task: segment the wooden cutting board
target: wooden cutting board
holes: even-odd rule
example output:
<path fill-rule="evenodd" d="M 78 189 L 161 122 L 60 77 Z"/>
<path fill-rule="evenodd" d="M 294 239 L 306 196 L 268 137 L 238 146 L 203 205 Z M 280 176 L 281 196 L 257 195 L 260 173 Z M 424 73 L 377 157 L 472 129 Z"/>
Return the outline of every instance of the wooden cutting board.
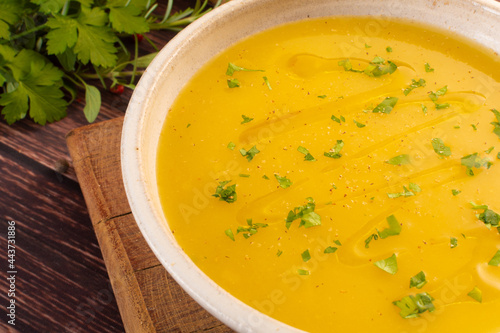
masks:
<path fill-rule="evenodd" d="M 126 332 L 233 332 L 229 328 L 213 317 L 184 292 L 163 267 L 152 252 L 139 230 L 129 207 L 123 184 L 120 163 L 120 141 L 123 121 L 123 117 L 75 129 L 68 134 L 66 139 L 76 173 L 102 253 Z"/>

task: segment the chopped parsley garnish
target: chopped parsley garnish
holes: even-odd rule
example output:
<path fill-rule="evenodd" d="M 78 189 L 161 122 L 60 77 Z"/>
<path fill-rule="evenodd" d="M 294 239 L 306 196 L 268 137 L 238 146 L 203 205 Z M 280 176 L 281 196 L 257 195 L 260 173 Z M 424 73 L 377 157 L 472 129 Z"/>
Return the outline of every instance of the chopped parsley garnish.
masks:
<path fill-rule="evenodd" d="M 386 74 L 390 74 L 394 73 L 397 69 L 397 65 L 390 61 L 387 61 L 387 65 L 385 65 L 385 61 L 383 58 L 376 56 L 364 70 L 357 70 L 353 69 L 352 64 L 349 59 L 341 60 L 338 63 L 338 65 L 343 67 L 345 71 L 350 71 L 359 73 L 363 73 L 369 76 L 374 77 L 379 77 Z"/>
<path fill-rule="evenodd" d="M 424 87 L 426 86 L 426 82 L 424 79 L 420 79 L 417 81 L 414 79 L 412 79 L 412 81 L 410 85 L 406 88 L 405 88 L 403 92 L 406 97 L 412 90 L 417 88 L 420 87 Z"/>
<path fill-rule="evenodd" d="M 228 149 L 233 150 L 234 150 L 235 146 L 236 147 L 235 143 L 231 142 L 229 142 L 227 146 Z"/>
<path fill-rule="evenodd" d="M 330 254 L 334 253 L 339 249 L 336 247 L 328 246 L 324 251 L 325 254 Z"/>
<path fill-rule="evenodd" d="M 379 77 L 386 74 L 390 74 L 394 73 L 397 69 L 397 65 L 390 61 L 387 61 L 387 65 L 383 64 L 386 62 L 385 61 L 384 59 L 376 56 L 363 72 L 367 75 L 370 76 L 375 77 Z"/>
<path fill-rule="evenodd" d="M 226 231 L 225 229 L 225 234 L 233 241 L 235 241 L 234 235 L 231 229 L 227 229 Z"/>
<path fill-rule="evenodd" d="M 421 271 L 418 273 L 410 279 L 410 288 L 414 287 L 418 289 L 421 289 L 427 282 L 425 274 L 423 271 Z"/>
<path fill-rule="evenodd" d="M 366 126 L 366 125 L 356 121 L 357 120 L 353 120 L 356 125 L 358 128 L 362 128 Z"/>
<path fill-rule="evenodd" d="M 499 266 L 500 264 L 500 251 L 499 249 L 488 263 L 488 265 L 493 266 Z"/>
<path fill-rule="evenodd" d="M 374 113 L 384 113 L 389 114 L 393 109 L 398 101 L 398 97 L 387 97 L 371 111 Z"/>
<path fill-rule="evenodd" d="M 278 182 L 280 187 L 284 189 L 288 188 L 289 187 L 293 184 L 291 180 L 287 179 L 286 177 L 282 177 L 277 174 L 274 174 L 274 175 Z"/>
<path fill-rule="evenodd" d="M 248 174 L 239 174 L 239 177 L 248 178 L 251 176 Z"/>
<path fill-rule="evenodd" d="M 497 154 L 497 159 L 500 159 L 500 152 L 498 153 Z"/>
<path fill-rule="evenodd" d="M 431 141 L 434 151 L 441 157 L 446 157 L 451 156 L 451 148 L 445 145 L 442 139 L 438 138 L 433 138 Z"/>
<path fill-rule="evenodd" d="M 480 303 L 482 303 L 482 292 L 476 285 L 467 295 L 475 300 Z"/>
<path fill-rule="evenodd" d="M 301 255 L 303 261 L 306 262 L 310 260 L 311 258 L 309 251 L 309 249 L 308 249 L 304 251 Z"/>
<path fill-rule="evenodd" d="M 491 110 L 494 114 L 496 117 L 497 121 L 495 122 L 491 122 L 491 126 L 492 124 L 494 126 L 493 133 L 497 135 L 500 139 L 500 112 L 495 109 L 491 109 Z"/>
<path fill-rule="evenodd" d="M 255 157 L 255 155 L 259 153 L 260 151 L 255 147 L 257 146 L 254 146 L 247 151 L 244 149 L 240 149 L 240 152 L 242 156 L 246 157 L 249 162 Z"/>
<path fill-rule="evenodd" d="M 216 192 L 211 196 L 218 197 L 221 201 L 225 201 L 228 203 L 232 203 L 236 201 L 237 199 L 237 194 L 235 190 L 236 186 L 236 184 L 231 185 L 224 188 L 227 184 L 231 182 L 231 180 L 227 180 L 229 181 L 223 181 L 219 182 L 219 186 L 216 188 Z"/>
<path fill-rule="evenodd" d="M 277 257 L 280 257 L 282 255 L 283 251 L 279 249 L 278 248 L 277 255 L 276 253 Z"/>
<path fill-rule="evenodd" d="M 378 235 L 374 233 L 372 234 L 366 239 L 365 239 L 364 243 L 365 241 L 365 248 L 369 248 L 369 245 L 372 240 L 378 240 Z"/>
<path fill-rule="evenodd" d="M 244 115 L 241 115 L 241 116 L 243 120 L 241 123 L 242 124 L 248 123 L 249 122 L 253 120 L 255 118 L 251 118 Z"/>
<path fill-rule="evenodd" d="M 414 196 L 415 194 L 415 192 L 421 192 L 421 188 L 416 184 L 414 183 L 410 183 L 409 187 L 410 187 L 411 190 L 410 190 L 405 186 L 403 186 L 403 192 L 389 193 L 387 193 L 388 197 L 391 198 L 407 197 Z"/>
<path fill-rule="evenodd" d="M 424 66 L 426 72 L 434 72 L 434 68 L 431 67 L 429 63 L 425 63 Z"/>
<path fill-rule="evenodd" d="M 461 192 L 461 191 L 456 189 L 452 189 L 451 191 L 453 196 L 456 196 L 460 194 Z"/>
<path fill-rule="evenodd" d="M 339 246 L 342 246 L 342 244 L 339 240 L 335 240 L 334 243 Z"/>
<path fill-rule="evenodd" d="M 401 317 L 406 319 L 419 317 L 419 314 L 427 311 L 432 312 L 436 310 L 432 302 L 435 299 L 425 292 L 423 293 L 419 293 L 415 295 L 404 296 L 401 300 L 392 303 L 401 309 L 400 313 Z"/>
<path fill-rule="evenodd" d="M 388 46 L 387 48 L 386 46 L 386 51 L 390 53 L 390 52 L 394 52 L 393 51 L 392 47 Z"/>
<path fill-rule="evenodd" d="M 267 175 L 263 175 L 262 178 L 268 180 L 270 179 Z"/>
<path fill-rule="evenodd" d="M 392 165 L 405 165 L 410 164 L 410 156 L 407 154 L 403 154 L 391 158 L 389 159 L 384 162 Z"/>
<path fill-rule="evenodd" d="M 298 269 L 297 271 L 299 275 L 310 275 L 310 272 L 308 270 L 302 269 Z"/>
<path fill-rule="evenodd" d="M 492 210 L 486 205 L 477 205 L 471 201 L 472 209 L 476 210 L 480 210 L 480 209 L 484 210 L 481 214 L 477 215 L 477 218 L 485 224 L 488 228 L 495 227 L 499 228 L 500 233 L 500 227 L 499 227 L 500 221 L 500 215 Z"/>
<path fill-rule="evenodd" d="M 373 46 L 371 46 L 366 43 L 365 44 L 365 48 L 370 48 Z"/>
<path fill-rule="evenodd" d="M 450 237 L 450 248 L 454 248 L 458 246 L 458 242 L 457 238 L 453 237 Z"/>
<path fill-rule="evenodd" d="M 226 71 L 226 75 L 231 76 L 237 71 L 243 71 L 256 72 L 254 71 L 264 72 L 264 70 L 260 70 L 248 69 L 238 66 L 232 63 L 228 63 L 228 67 Z"/>
<path fill-rule="evenodd" d="M 493 146 L 491 147 L 486 150 L 485 151 L 486 154 L 489 154 L 496 148 Z"/>
<path fill-rule="evenodd" d="M 440 89 L 435 92 L 432 92 L 432 90 L 429 94 L 429 98 L 434 102 L 436 102 L 440 96 L 444 96 L 447 92 L 447 86 L 444 86 L 444 87 Z"/>
<path fill-rule="evenodd" d="M 232 78 L 227 80 L 227 84 L 229 88 L 235 88 L 240 87 L 240 83 L 236 78 Z"/>
<path fill-rule="evenodd" d="M 293 221 L 297 219 L 301 220 L 299 227 L 303 226 L 306 228 L 308 228 L 321 225 L 321 216 L 314 212 L 315 208 L 315 203 L 313 198 L 309 197 L 308 196 L 306 205 L 295 207 L 293 210 L 289 211 L 288 215 L 286 219 L 286 227 L 289 228 Z"/>
<path fill-rule="evenodd" d="M 474 131 L 477 131 L 477 126 L 475 124 L 471 124 L 471 128 L 472 127 Z"/>
<path fill-rule="evenodd" d="M 339 118 L 334 115 L 332 115 L 331 118 L 332 120 L 339 123 L 340 125 L 342 120 L 342 118 L 343 118 L 341 115 L 341 118 Z M 343 119 L 343 120 L 345 123 L 345 119 Z"/>
<path fill-rule="evenodd" d="M 340 158 L 342 155 L 340 152 L 344 146 L 344 144 L 343 140 L 337 140 L 337 142 L 335 146 L 331 148 L 329 152 L 324 152 L 324 156 L 336 159 Z"/>
<path fill-rule="evenodd" d="M 308 149 L 304 147 L 300 146 L 299 146 L 297 150 L 301 153 L 305 155 L 304 160 L 305 161 L 316 161 L 316 159 L 310 154 Z"/>
<path fill-rule="evenodd" d="M 427 108 L 424 104 L 421 104 L 421 107 L 424 114 L 427 114 L 428 109 Z"/>
<path fill-rule="evenodd" d="M 437 109 L 444 109 L 450 107 L 450 104 L 448 103 L 435 103 L 436 110 Z"/>
<path fill-rule="evenodd" d="M 259 228 L 264 228 L 268 226 L 268 224 L 257 223 L 253 223 L 251 219 L 247 219 L 247 223 L 248 227 L 243 227 L 239 226 L 237 229 L 237 234 L 242 233 L 245 239 L 246 238 L 247 239 L 253 235 L 256 234 Z"/>
<path fill-rule="evenodd" d="M 384 271 L 393 275 L 397 273 L 398 269 L 397 260 L 396 254 L 393 254 L 391 257 L 381 260 L 374 262 L 374 265 Z"/>
<path fill-rule="evenodd" d="M 482 167 L 484 167 L 488 169 L 492 166 L 493 162 L 490 162 L 488 158 L 481 159 L 478 155 L 478 153 L 474 153 L 463 157 L 461 159 L 461 164 L 466 167 L 466 173 L 470 176 L 474 176 L 474 172 L 473 172 L 472 168 L 476 168 L 478 169 Z"/>
<path fill-rule="evenodd" d="M 385 219 L 387 220 L 389 227 L 390 228 L 386 228 L 381 231 L 377 230 L 378 236 L 382 239 L 384 239 L 391 236 L 395 236 L 400 234 L 402 228 L 400 224 L 397 220 L 394 215 L 391 215 Z"/>
<path fill-rule="evenodd" d="M 191 125 L 189 122 L 186 127 L 187 128 L 189 128 Z"/>
<path fill-rule="evenodd" d="M 268 79 L 266 76 L 263 76 L 263 79 L 269 90 L 272 90 L 272 88 Z"/>
<path fill-rule="evenodd" d="M 328 96 L 326 95 L 321 95 L 317 96 L 319 98 L 324 99 Z"/>

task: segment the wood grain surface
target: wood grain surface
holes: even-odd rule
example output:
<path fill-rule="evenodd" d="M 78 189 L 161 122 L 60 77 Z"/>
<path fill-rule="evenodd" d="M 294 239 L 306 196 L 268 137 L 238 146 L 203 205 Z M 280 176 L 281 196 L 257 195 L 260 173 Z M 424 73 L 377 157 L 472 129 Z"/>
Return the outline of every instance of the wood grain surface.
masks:
<path fill-rule="evenodd" d="M 170 276 L 151 251 L 141 234 L 130 211 L 123 185 L 120 163 L 120 141 L 123 118 L 118 118 L 74 130 L 68 134 L 67 141 L 75 169 L 102 252 L 126 331 L 131 332 L 231 332 L 231 330 L 209 314 L 188 296 Z"/>
<path fill-rule="evenodd" d="M 0 332 L 84 332 L 88 333 L 123 332 L 124 328 L 95 233 L 72 164 L 64 138 L 69 131 L 88 124 L 83 114 L 84 97 L 81 91 L 77 100 L 70 107 L 66 118 L 56 123 L 40 126 L 27 119 L 10 126 L 0 119 L 0 257 L 1 261 L 0 298 L 1 313 Z M 16 267 L 18 271 L 16 282 L 16 326 L 7 325 L 6 308 L 9 300 L 7 296 L 8 284 L 6 279 L 7 263 L 7 223 L 10 219 L 16 222 Z M 123 116 L 125 112 L 131 93 L 127 88 L 122 95 L 115 95 L 101 88 L 102 106 L 96 123 Z M 167 43 L 176 33 L 168 31 L 157 31 L 146 34 L 160 47 Z M 196 0 L 174 0 L 174 11 L 194 6 Z M 140 55 L 154 50 L 144 40 L 140 45 Z M 165 9 L 166 0 L 160 0 L 160 11 Z M 67 163 L 70 168 L 60 168 Z"/>

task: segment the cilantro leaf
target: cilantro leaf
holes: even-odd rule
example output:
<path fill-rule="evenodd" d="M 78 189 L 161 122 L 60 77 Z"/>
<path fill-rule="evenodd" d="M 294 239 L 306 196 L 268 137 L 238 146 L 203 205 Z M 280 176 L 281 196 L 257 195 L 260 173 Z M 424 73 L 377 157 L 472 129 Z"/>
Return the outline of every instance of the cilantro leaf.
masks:
<path fill-rule="evenodd" d="M 442 139 L 438 138 L 433 138 L 431 141 L 434 150 L 439 156 L 444 157 L 452 156 L 451 155 L 451 148 L 445 145 Z"/>
<path fill-rule="evenodd" d="M 414 79 L 412 79 L 412 81 L 410 85 L 406 88 L 405 88 L 403 92 L 406 97 L 412 90 L 417 88 L 420 87 L 424 87 L 426 86 L 426 82 L 424 79 L 420 79 L 417 81 Z"/>
<path fill-rule="evenodd" d="M 388 258 L 374 262 L 374 265 L 384 271 L 393 275 L 397 273 L 398 269 L 397 260 L 396 254 L 394 254 Z"/>
<path fill-rule="evenodd" d="M 251 118 L 244 115 L 241 115 L 241 116 L 243 119 L 244 120 L 240 123 L 243 124 L 247 123 L 253 120 L 255 118 Z"/>
<path fill-rule="evenodd" d="M 307 200 L 308 201 L 305 205 L 296 207 L 293 210 L 289 211 L 288 215 L 286 219 L 286 227 L 289 228 L 292 222 L 297 219 L 301 220 L 299 227 L 303 226 L 306 228 L 308 228 L 321 225 L 321 218 L 318 214 L 314 212 L 315 208 L 315 204 L 314 199 L 309 197 Z"/>
<path fill-rule="evenodd" d="M 398 101 L 398 97 L 387 97 L 371 111 L 374 113 L 384 113 L 389 114 L 393 109 Z"/>
<path fill-rule="evenodd" d="M 436 310 L 432 302 L 434 299 L 428 294 L 426 292 L 422 293 L 419 293 L 415 295 L 404 296 L 401 300 L 392 303 L 401 309 L 400 313 L 401 317 L 406 319 L 419 317 L 419 314 L 427 311 L 432 312 Z"/>
<path fill-rule="evenodd" d="M 324 152 L 324 156 L 336 159 L 340 158 L 342 155 L 340 152 L 344 146 L 344 144 L 343 140 L 337 140 L 337 144 L 333 147 L 331 148 L 329 152 Z"/>
<path fill-rule="evenodd" d="M 474 176 L 474 172 L 473 172 L 472 168 L 478 168 L 484 167 L 488 169 L 492 166 L 492 162 L 490 162 L 488 158 L 481 159 L 478 155 L 478 153 L 474 153 L 463 157 L 461 159 L 461 164 L 466 167 L 466 173 L 470 176 Z"/>
<path fill-rule="evenodd" d="M 277 174 L 274 174 L 274 175 L 278 182 L 281 188 L 285 189 L 289 187 L 293 184 L 291 180 L 287 179 L 286 177 L 282 177 Z"/>
<path fill-rule="evenodd" d="M 393 236 L 399 235 L 402 229 L 401 225 L 399 223 L 394 215 L 391 215 L 385 219 L 387 220 L 389 227 L 390 228 L 385 228 L 384 230 L 380 231 L 377 230 L 378 236 L 382 239 L 384 239 L 388 237 Z"/>
<path fill-rule="evenodd" d="M 233 75 L 235 71 L 248 71 L 252 72 L 256 71 L 263 72 L 265 71 L 263 70 L 256 69 L 258 70 L 244 68 L 236 65 L 232 63 L 228 63 L 228 67 L 226 71 L 226 75 L 231 76 Z"/>
<path fill-rule="evenodd" d="M 234 150 L 234 149 L 236 146 L 237 145 L 233 142 L 229 142 L 227 146 L 228 149 L 233 150 Z"/>
<path fill-rule="evenodd" d="M 282 255 L 283 251 L 279 249 L 278 248 L 277 255 L 276 253 L 277 257 L 280 257 Z"/>
<path fill-rule="evenodd" d="M 256 154 L 260 153 L 260 152 L 256 147 L 255 145 L 247 151 L 244 149 L 243 148 L 241 149 L 240 150 L 241 155 L 245 157 L 246 155 L 246 157 L 249 162 L 254 158 Z"/>
<path fill-rule="evenodd" d="M 456 189 L 452 189 L 452 195 L 455 196 L 459 195 L 461 192 L 461 191 Z"/>
<path fill-rule="evenodd" d="M 309 249 L 308 249 L 304 251 L 301 255 L 303 261 L 306 262 L 310 260 L 311 258 L 310 254 Z"/>
<path fill-rule="evenodd" d="M 302 269 L 298 269 L 297 271 L 299 275 L 310 275 L 310 272 L 308 270 Z"/>
<path fill-rule="evenodd" d="M 427 282 L 425 274 L 423 271 L 421 271 L 418 273 L 410 279 L 410 288 L 415 287 L 418 289 L 421 289 Z"/>
<path fill-rule="evenodd" d="M 386 161 L 384 162 L 393 165 L 405 165 L 410 164 L 410 158 L 408 154 L 403 154 L 401 155 L 400 155 L 393 157 Z"/>
<path fill-rule="evenodd" d="M 220 201 L 225 201 L 228 203 L 232 203 L 236 201 L 237 199 L 237 194 L 235 190 L 236 186 L 236 184 L 234 184 L 225 188 L 226 185 L 232 181 L 230 180 L 226 181 L 223 181 L 219 182 L 219 186 L 216 188 L 216 192 L 211 196 L 218 197 Z"/>
<path fill-rule="evenodd" d="M 488 263 L 488 265 L 493 266 L 499 266 L 500 264 L 500 251 L 499 249 Z"/>
<path fill-rule="evenodd" d="M 304 147 L 300 146 L 299 146 L 297 150 L 301 153 L 305 155 L 304 160 L 305 161 L 316 161 L 316 159 L 310 154 L 308 149 Z"/>
<path fill-rule="evenodd" d="M 31 2 L 39 5 L 41 6 L 39 8 L 40 12 L 48 14 L 52 13 L 56 13 L 60 11 L 63 7 L 66 1 L 67 0 L 31 0 Z"/>
<path fill-rule="evenodd" d="M 363 72 L 367 75 L 370 76 L 375 77 L 379 77 L 387 74 L 391 74 L 395 72 L 398 68 L 396 64 L 390 61 L 387 61 L 387 65 L 382 66 L 379 62 L 379 57 L 376 57 L 365 69 Z"/>
<path fill-rule="evenodd" d="M 482 292 L 476 285 L 467 295 L 475 300 L 480 303 L 482 303 Z"/>
<path fill-rule="evenodd" d="M 339 118 L 334 115 L 332 115 L 331 118 L 332 120 L 339 123 L 340 124 L 341 124 L 342 118 Z"/>

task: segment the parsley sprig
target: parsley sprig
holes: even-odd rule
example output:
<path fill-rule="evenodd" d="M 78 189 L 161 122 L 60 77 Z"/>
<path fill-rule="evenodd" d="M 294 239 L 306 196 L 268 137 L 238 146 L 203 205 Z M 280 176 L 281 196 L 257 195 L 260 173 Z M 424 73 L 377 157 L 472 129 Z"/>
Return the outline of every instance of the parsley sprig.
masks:
<path fill-rule="evenodd" d="M 0 105 L 3 106 L 2 115 L 9 125 L 28 116 L 41 125 L 59 120 L 66 116 L 67 107 L 76 99 L 78 90 L 84 90 L 86 103 L 84 114 L 89 122 L 93 122 L 97 117 L 101 104 L 101 93 L 91 80 L 99 80 L 102 88 L 120 93 L 124 87 L 134 89 L 136 80 L 153 59 L 157 52 L 139 56 L 138 51 L 139 39 L 145 38 L 157 51 L 158 47 L 144 34 L 154 30 L 169 30 L 178 31 L 212 9 L 207 7 L 208 1 L 197 0 L 195 7 L 173 13 L 173 0 L 168 0 L 166 11 L 162 14 L 157 10 L 158 4 L 153 0 L 34 0 L 30 1 L 4 0 L 0 2 Z M 125 40 L 134 39 L 133 51 L 125 46 Z"/>

